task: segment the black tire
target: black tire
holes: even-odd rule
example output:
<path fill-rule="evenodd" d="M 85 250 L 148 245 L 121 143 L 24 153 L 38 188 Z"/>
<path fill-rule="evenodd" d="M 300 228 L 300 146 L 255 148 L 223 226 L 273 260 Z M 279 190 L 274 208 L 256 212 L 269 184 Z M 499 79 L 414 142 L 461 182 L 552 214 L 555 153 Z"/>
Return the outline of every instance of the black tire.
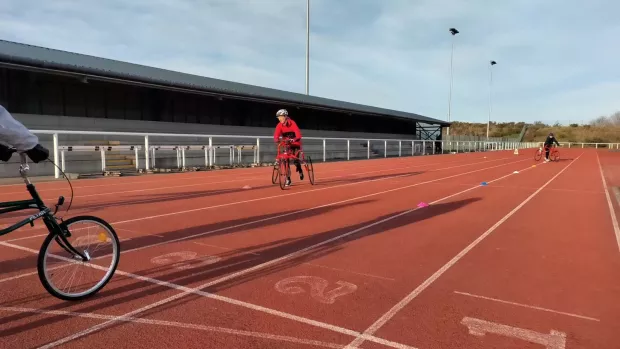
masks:
<path fill-rule="evenodd" d="M 40 281 L 46 290 L 53 296 L 66 301 L 75 301 L 90 297 L 99 292 L 110 280 L 114 275 L 120 259 L 120 242 L 116 233 L 110 224 L 98 217 L 90 216 L 77 216 L 66 220 L 62 224 L 69 229 L 70 225 L 82 221 L 88 221 L 99 225 L 106 230 L 112 243 L 113 259 L 111 265 L 102 279 L 93 287 L 86 291 L 75 294 L 71 294 L 60 291 L 54 287 L 48 278 L 48 274 L 46 268 L 46 254 L 53 241 L 55 242 L 57 237 L 61 243 L 65 243 L 56 235 L 60 232 L 51 232 L 44 241 L 40 249 L 37 262 L 37 268 Z"/>
<path fill-rule="evenodd" d="M 555 150 L 557 151 L 553 151 L 550 155 L 550 157 L 552 161 L 557 161 L 555 162 L 559 161 L 560 157 L 560 155 L 559 151 Z"/>
<path fill-rule="evenodd" d="M 544 149 L 542 150 L 538 149 L 535 155 L 535 161 L 539 161 L 542 157 L 542 155 L 544 151 Z"/>
<path fill-rule="evenodd" d="M 272 175 L 272 184 L 276 184 L 278 177 L 279 172 L 277 163 L 276 165 L 275 163 L 273 168 Z"/>
<path fill-rule="evenodd" d="M 313 167 L 312 161 L 310 156 L 308 156 L 306 160 L 306 164 L 305 165 L 309 180 L 312 185 L 316 184 L 315 183 L 315 181 Z"/>
<path fill-rule="evenodd" d="M 280 188 L 285 191 L 287 178 L 290 176 L 290 172 L 289 161 L 287 160 L 283 160 L 280 162 L 279 169 L 279 180 Z"/>

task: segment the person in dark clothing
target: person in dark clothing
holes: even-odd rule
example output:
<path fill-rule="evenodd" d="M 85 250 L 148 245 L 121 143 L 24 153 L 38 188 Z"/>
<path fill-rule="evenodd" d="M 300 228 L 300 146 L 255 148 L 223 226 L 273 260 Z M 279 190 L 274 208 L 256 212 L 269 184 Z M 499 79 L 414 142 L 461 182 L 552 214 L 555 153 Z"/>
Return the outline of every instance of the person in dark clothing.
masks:
<path fill-rule="evenodd" d="M 544 143 L 544 145 L 546 152 L 546 157 L 545 162 L 549 162 L 550 147 L 555 143 L 557 146 L 561 146 L 560 145 L 556 138 L 555 138 L 553 133 L 549 133 L 549 134 Z"/>
<path fill-rule="evenodd" d="M 21 123 L 13 118 L 13 116 L 0 104 L 0 160 L 8 162 L 14 152 L 25 153 L 33 162 L 38 163 L 48 159 L 49 155 L 49 150 L 40 145 L 38 137 L 31 132 Z"/>
<path fill-rule="evenodd" d="M 302 135 L 296 123 L 290 118 L 286 109 L 280 109 L 276 114 L 279 121 L 274 133 L 274 140 L 277 144 L 281 138 L 288 138 L 290 149 L 294 152 L 295 156 L 298 156 L 301 145 L 301 141 Z M 302 170 L 300 160 L 294 160 L 296 170 L 300 176 L 300 180 L 304 180 L 304 175 Z M 287 187 L 291 185 L 291 180 L 289 175 L 286 182 Z"/>

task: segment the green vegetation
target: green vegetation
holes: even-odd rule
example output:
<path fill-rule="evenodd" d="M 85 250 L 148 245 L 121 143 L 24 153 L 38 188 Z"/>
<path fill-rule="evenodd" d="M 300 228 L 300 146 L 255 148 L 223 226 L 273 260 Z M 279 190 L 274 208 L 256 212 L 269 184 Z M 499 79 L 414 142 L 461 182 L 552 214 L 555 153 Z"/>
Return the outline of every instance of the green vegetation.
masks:
<path fill-rule="evenodd" d="M 567 126 L 555 125 L 549 125 L 542 122 L 536 122 L 527 125 L 527 129 L 523 140 L 524 142 L 539 141 L 543 141 L 546 136 L 549 132 L 554 132 L 557 139 L 561 142 L 607 143 L 616 143 L 620 142 L 620 111 L 608 116 L 602 116 L 593 120 L 588 124 L 581 125 L 577 124 L 571 124 Z M 501 137 L 518 138 L 525 123 L 523 122 L 511 122 L 499 123 L 491 122 L 489 136 L 492 137 Z M 468 135 L 485 137 L 487 124 L 481 123 L 454 122 L 450 128 L 450 135 Z"/>

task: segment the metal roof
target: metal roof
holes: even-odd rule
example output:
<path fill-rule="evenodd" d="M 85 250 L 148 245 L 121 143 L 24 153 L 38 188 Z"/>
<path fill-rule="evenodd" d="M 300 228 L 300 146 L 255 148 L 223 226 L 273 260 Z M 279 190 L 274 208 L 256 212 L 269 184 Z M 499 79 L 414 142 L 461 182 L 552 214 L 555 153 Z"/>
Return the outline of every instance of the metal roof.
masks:
<path fill-rule="evenodd" d="M 228 95 L 232 97 L 242 97 L 268 101 L 288 103 L 308 107 L 337 109 L 342 111 L 395 117 L 408 119 L 426 123 L 450 126 L 449 122 L 423 116 L 416 114 L 335 100 L 274 89 L 216 79 L 108 59 L 2 40 L 0 40 L 0 62 L 6 66 L 30 69 L 43 69 L 54 70 L 59 73 L 69 73 L 83 75 L 90 77 L 109 78 L 130 82 L 151 84 L 163 87 L 177 88 Z"/>

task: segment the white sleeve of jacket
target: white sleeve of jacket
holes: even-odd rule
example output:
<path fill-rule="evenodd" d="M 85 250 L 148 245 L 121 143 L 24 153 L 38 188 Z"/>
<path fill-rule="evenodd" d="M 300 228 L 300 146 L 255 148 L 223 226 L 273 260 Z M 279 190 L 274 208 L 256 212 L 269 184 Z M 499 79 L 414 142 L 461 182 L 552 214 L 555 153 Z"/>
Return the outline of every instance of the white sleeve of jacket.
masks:
<path fill-rule="evenodd" d="M 33 148 L 39 143 L 38 137 L 30 132 L 23 124 L 13 118 L 11 114 L 0 104 L 0 141 L 16 148 L 17 151 L 23 152 Z"/>

